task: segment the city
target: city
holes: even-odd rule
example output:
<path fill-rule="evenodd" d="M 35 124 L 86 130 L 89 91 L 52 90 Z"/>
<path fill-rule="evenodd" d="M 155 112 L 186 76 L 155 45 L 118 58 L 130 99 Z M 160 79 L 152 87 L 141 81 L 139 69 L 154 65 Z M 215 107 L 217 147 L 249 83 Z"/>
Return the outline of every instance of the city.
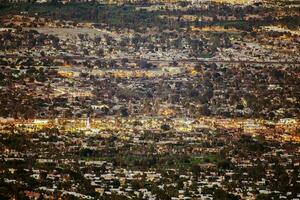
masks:
<path fill-rule="evenodd" d="M 1 0 L 0 8 L 0 199 L 92 199 L 189 200 L 270 199 L 300 199 L 300 10 L 300 1 L 228 0 L 193 0 L 189 1 L 165 0 L 97 0 L 91 1 L 73 0 Z"/>

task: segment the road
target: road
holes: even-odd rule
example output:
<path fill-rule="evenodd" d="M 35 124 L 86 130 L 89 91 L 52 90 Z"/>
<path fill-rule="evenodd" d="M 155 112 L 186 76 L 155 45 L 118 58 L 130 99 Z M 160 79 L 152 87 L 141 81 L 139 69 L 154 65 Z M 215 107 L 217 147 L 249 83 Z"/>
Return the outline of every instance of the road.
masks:
<path fill-rule="evenodd" d="M 197 63 L 201 62 L 208 63 L 218 63 L 239 64 L 264 64 L 283 65 L 300 65 L 300 61 L 266 61 L 244 60 L 232 60 L 210 59 L 183 59 L 175 60 L 157 59 L 153 59 L 133 58 L 127 58 L 132 62 L 137 62 L 143 60 L 151 63 L 168 62 L 192 63 Z M 31 58 L 38 59 L 36 58 L 44 59 L 48 59 L 52 60 L 56 59 L 71 60 L 93 60 L 112 61 L 112 60 L 116 61 L 120 61 L 125 58 L 105 58 L 86 56 L 43 56 L 45 57 L 39 56 L 41 57 L 32 56 L 20 55 L 8 54 L 6 55 L 0 55 L 0 58 L 21 58 L 19 59 Z"/>

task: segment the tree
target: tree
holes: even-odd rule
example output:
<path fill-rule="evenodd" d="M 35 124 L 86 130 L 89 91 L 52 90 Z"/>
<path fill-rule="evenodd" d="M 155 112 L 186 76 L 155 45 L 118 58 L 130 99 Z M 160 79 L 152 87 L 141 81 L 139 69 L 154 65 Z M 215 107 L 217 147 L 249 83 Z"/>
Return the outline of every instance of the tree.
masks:
<path fill-rule="evenodd" d="M 128 117 L 129 116 L 128 109 L 126 108 L 121 108 L 120 112 L 122 117 Z"/>
<path fill-rule="evenodd" d="M 218 163 L 218 168 L 225 170 L 231 169 L 232 167 L 232 163 L 228 160 L 223 160 L 219 162 Z"/>
<path fill-rule="evenodd" d="M 211 112 L 208 106 L 208 104 L 207 106 L 206 104 L 202 106 L 200 110 L 200 114 L 206 116 L 210 116 L 211 114 Z"/>
<path fill-rule="evenodd" d="M 213 196 L 213 199 L 216 200 L 239 200 L 240 198 L 240 197 L 233 194 L 231 194 L 223 190 L 218 188 L 219 189 L 215 189 Z"/>
<path fill-rule="evenodd" d="M 166 124 L 162 124 L 164 125 L 161 125 L 161 129 L 164 131 L 169 131 L 171 129 L 170 125 Z"/>

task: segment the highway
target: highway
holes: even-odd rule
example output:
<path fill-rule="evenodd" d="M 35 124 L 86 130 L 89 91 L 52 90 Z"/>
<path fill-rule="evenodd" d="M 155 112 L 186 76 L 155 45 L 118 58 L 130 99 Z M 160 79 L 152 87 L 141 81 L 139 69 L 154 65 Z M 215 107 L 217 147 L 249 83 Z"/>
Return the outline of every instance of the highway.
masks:
<path fill-rule="evenodd" d="M 211 59 L 205 59 L 201 58 L 197 59 L 182 59 L 176 60 L 158 59 L 154 59 L 132 58 L 127 58 L 132 62 L 138 62 L 142 60 L 152 63 L 168 62 L 189 63 L 209 63 L 240 64 L 259 64 L 266 65 L 264 64 L 281 65 L 300 65 L 300 61 L 277 61 L 275 60 L 271 61 L 267 61 L 245 60 L 233 60 Z M 120 61 L 125 58 L 103 58 L 99 57 L 83 56 L 46 56 L 42 57 L 42 56 L 38 57 L 34 56 L 20 55 L 9 54 L 5 55 L 0 55 L 0 58 L 9 58 L 24 59 L 29 58 L 38 59 L 36 58 L 44 59 L 48 59 L 52 60 L 56 59 L 69 60 L 90 60 L 111 61 Z"/>

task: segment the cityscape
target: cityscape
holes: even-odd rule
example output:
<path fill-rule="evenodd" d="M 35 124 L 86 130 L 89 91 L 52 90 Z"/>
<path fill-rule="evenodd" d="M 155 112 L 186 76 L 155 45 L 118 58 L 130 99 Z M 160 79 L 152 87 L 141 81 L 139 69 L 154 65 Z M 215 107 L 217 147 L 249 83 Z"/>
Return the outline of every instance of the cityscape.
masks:
<path fill-rule="evenodd" d="M 128 200 L 300 200 L 300 1 L 294 0 L 0 0 L 0 200 L 69 200 L 73 199 Z"/>

